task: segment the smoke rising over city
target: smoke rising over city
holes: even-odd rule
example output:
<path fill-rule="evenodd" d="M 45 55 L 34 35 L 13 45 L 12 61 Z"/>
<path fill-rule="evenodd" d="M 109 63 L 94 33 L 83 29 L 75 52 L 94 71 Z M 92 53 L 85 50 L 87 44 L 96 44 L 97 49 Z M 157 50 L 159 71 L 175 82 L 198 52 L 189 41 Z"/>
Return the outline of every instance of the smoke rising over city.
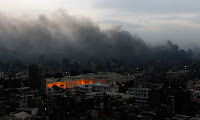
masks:
<path fill-rule="evenodd" d="M 15 53 L 23 53 L 27 54 L 31 53 L 46 54 L 50 55 L 55 54 L 66 57 L 67 56 L 74 56 L 82 58 L 83 57 L 87 58 L 92 56 L 101 58 L 110 57 L 129 58 L 146 60 L 153 59 L 174 59 L 172 60 L 190 58 L 192 57 L 192 51 L 190 50 L 188 51 L 180 50 L 178 45 L 174 44 L 170 41 L 167 41 L 166 44 L 157 46 L 151 46 L 147 44 L 137 35 L 133 35 L 129 32 L 121 29 L 117 27 L 111 29 L 103 30 L 97 25 L 89 19 L 81 17 L 69 15 L 69 14 L 62 10 L 58 10 L 49 16 L 45 15 L 39 15 L 37 19 L 32 19 L 20 18 L 22 19 L 13 18 L 4 14 L 0 14 L 0 41 L 5 44 L 8 49 L 17 51 Z"/>

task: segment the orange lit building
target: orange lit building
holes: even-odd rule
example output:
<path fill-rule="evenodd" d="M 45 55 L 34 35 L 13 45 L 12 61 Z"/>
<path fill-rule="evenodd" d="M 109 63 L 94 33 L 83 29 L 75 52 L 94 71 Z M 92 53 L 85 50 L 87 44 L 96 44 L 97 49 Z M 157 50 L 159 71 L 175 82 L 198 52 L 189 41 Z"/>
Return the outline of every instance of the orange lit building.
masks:
<path fill-rule="evenodd" d="M 106 83 L 105 82 L 104 80 L 96 79 L 90 80 L 92 79 L 78 79 L 76 80 L 67 80 L 62 82 L 48 83 L 46 85 L 47 88 L 52 88 L 53 86 L 54 85 L 55 85 L 64 89 L 69 88 L 73 88 L 78 85 L 88 84 L 92 84 L 94 82 L 98 82 L 102 84 Z"/>

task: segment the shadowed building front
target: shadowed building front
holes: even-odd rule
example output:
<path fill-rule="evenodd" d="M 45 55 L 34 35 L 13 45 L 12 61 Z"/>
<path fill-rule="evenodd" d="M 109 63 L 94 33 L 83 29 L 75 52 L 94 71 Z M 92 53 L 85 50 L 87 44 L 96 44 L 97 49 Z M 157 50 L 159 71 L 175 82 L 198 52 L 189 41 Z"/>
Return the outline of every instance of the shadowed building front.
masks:
<path fill-rule="evenodd" d="M 31 65 L 33 66 L 29 66 L 29 85 L 31 89 L 44 90 L 46 87 L 46 81 L 45 76 L 42 72 L 42 70 L 39 66 L 35 65 Z"/>

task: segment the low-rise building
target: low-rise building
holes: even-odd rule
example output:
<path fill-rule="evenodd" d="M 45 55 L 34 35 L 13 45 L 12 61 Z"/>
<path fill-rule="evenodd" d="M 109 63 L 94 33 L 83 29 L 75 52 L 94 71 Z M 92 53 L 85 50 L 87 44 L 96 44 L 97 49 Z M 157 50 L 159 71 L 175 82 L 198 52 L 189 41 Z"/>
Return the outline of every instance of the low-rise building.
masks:
<path fill-rule="evenodd" d="M 100 92 L 104 92 L 115 91 L 119 91 L 119 86 L 115 84 L 109 84 L 111 85 L 107 84 L 102 84 L 98 82 L 94 82 L 93 84 L 87 84 L 75 86 L 75 91 L 78 92 L 82 93 L 95 92 L 93 91 Z"/>
<path fill-rule="evenodd" d="M 149 94 L 151 90 L 152 89 L 146 88 L 129 88 L 128 92 L 129 94 L 134 95 L 135 99 L 136 102 L 139 103 L 146 103 L 147 102 L 149 98 Z"/>

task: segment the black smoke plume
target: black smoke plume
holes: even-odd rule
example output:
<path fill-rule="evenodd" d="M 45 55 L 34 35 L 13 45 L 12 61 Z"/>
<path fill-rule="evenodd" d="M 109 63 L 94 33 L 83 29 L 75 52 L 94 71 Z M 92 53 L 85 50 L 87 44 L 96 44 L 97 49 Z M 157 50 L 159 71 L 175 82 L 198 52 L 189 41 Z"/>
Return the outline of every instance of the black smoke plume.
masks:
<path fill-rule="evenodd" d="M 82 58 L 86 58 L 91 56 L 95 57 L 104 58 L 112 56 L 122 58 L 130 58 L 134 60 L 144 61 L 154 59 L 178 60 L 179 59 L 191 58 L 191 51 L 180 50 L 178 46 L 174 44 L 169 40 L 166 45 L 155 46 L 151 47 L 147 45 L 144 41 L 137 36 L 131 34 L 127 31 L 122 30 L 116 27 L 112 29 L 107 30 L 103 30 L 97 25 L 92 22 L 88 19 L 79 17 L 72 16 L 61 10 L 57 10 L 52 16 L 41 15 L 36 19 L 27 19 L 23 18 L 19 19 L 9 17 L 3 14 L 0 14 L 0 39 L 1 43 L 5 44 L 8 49 L 16 51 L 16 53 L 25 54 L 33 53 L 49 55 L 57 55 L 65 57 L 67 56 L 69 57 L 76 56 Z"/>

